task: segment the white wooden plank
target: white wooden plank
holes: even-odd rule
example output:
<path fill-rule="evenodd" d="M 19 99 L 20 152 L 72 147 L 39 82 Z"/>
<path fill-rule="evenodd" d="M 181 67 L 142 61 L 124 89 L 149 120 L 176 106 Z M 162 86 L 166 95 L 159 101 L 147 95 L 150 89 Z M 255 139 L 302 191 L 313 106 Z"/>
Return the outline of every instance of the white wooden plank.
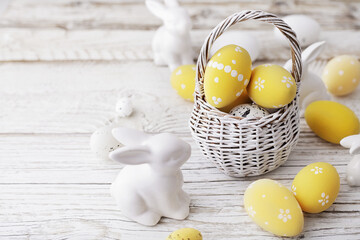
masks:
<path fill-rule="evenodd" d="M 162 22 L 155 17 L 147 10 L 143 1 L 138 0 L 134 2 L 130 0 L 122 1 L 113 1 L 61 0 L 54 1 L 48 0 L 34 0 L 30 1 L 22 0 L 12 0 L 9 7 L 1 18 L 1 26 L 8 27 L 35 28 L 51 28 L 55 27 L 69 30 L 74 29 L 91 29 L 95 28 L 108 29 L 154 29 Z M 212 28 L 226 17 L 237 11 L 248 9 L 258 9 L 274 13 L 280 15 L 301 13 L 310 15 L 320 22 L 324 29 L 355 29 L 359 27 L 360 11 L 360 4 L 357 0 L 337 1 L 332 0 L 320 1 L 273 0 L 269 1 L 252 0 L 232 1 L 230 0 L 221 2 L 213 0 L 195 1 L 188 0 L 182 4 L 189 12 L 192 18 L 195 29 L 207 29 Z M 262 28 L 267 26 L 257 24 L 256 27 Z"/>
<path fill-rule="evenodd" d="M 128 239 L 163 239 L 173 230 L 180 227 L 196 227 L 203 232 L 204 239 L 232 239 L 239 239 L 239 235 L 255 239 L 260 237 L 266 239 L 274 239 L 272 235 L 261 230 L 250 220 L 242 206 L 242 196 L 237 194 L 244 191 L 235 185 L 227 186 L 222 183 L 215 185 L 211 185 L 204 188 L 187 189 L 193 198 L 191 205 L 191 213 L 188 219 L 184 221 L 177 221 L 164 218 L 156 227 L 141 227 L 122 216 L 116 207 L 108 192 L 107 185 L 34 185 L 30 188 L 26 185 L 2 185 L 2 194 L 1 207 L 5 202 L 7 207 L 2 209 L 0 221 L 7 220 L 0 228 L 0 236 L 10 235 L 29 236 L 33 239 L 50 238 L 67 238 L 82 239 L 87 237 L 91 239 L 107 238 Z M 358 217 L 360 209 L 358 205 L 346 205 L 342 203 L 336 203 L 328 210 L 320 214 L 305 214 L 305 232 L 300 236 L 310 238 L 315 237 L 328 236 L 336 232 L 342 237 L 346 236 L 353 237 L 359 232 Z M 234 194 L 210 194 L 205 191 L 213 191 L 214 187 L 228 188 Z M 340 218 L 345 226 L 338 223 Z M 32 210 L 36 208 L 36 215 Z"/>
<path fill-rule="evenodd" d="M 152 55 L 151 42 L 155 31 L 136 30 L 78 30 L 68 31 L 61 29 L 22 29 L 6 28 L 0 30 L 0 47 L 3 49 L 0 52 L 0 61 L 4 62 L 13 61 L 76 61 L 86 60 L 119 61 L 126 62 L 144 60 L 152 60 Z M 319 58 L 328 59 L 341 54 L 347 54 L 360 55 L 360 46 L 357 44 L 360 38 L 360 31 L 340 30 L 334 31 L 326 31 L 321 34 L 320 39 L 327 41 L 327 47 Z M 290 50 L 282 45 L 275 39 L 271 30 L 253 31 L 245 31 L 244 34 L 251 33 L 257 37 L 262 45 L 262 50 L 259 57 L 260 60 L 272 61 L 281 59 L 286 60 L 290 58 Z M 210 31 L 210 30 L 196 30 L 192 31 L 193 46 L 194 52 L 198 53 L 206 37 Z"/>

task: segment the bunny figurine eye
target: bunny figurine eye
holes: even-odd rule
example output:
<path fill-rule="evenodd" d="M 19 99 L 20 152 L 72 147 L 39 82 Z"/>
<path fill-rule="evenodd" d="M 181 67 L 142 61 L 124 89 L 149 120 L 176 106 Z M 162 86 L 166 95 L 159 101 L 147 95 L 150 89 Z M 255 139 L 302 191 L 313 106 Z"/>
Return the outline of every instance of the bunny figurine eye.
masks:
<path fill-rule="evenodd" d="M 124 215 L 141 224 L 149 226 L 156 225 L 162 216 L 180 220 L 184 219 L 188 216 L 190 199 L 186 193 L 182 190 L 183 178 L 180 168 L 188 159 L 191 154 L 191 148 L 189 144 L 183 141 L 172 134 L 164 133 L 153 135 L 147 134 L 133 129 L 123 128 L 117 128 L 112 131 L 114 137 L 125 146 L 110 153 L 110 158 L 126 165 L 119 174 L 111 187 L 111 194 L 115 198 L 120 209 Z"/>

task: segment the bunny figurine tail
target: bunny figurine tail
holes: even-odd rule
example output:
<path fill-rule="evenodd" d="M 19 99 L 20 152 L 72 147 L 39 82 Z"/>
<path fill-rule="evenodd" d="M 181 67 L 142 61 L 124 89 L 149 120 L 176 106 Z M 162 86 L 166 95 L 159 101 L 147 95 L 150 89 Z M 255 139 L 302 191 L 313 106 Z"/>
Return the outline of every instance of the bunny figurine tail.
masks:
<path fill-rule="evenodd" d="M 120 209 L 125 216 L 141 224 L 148 226 L 156 225 L 162 217 L 166 217 L 181 220 L 186 218 L 189 213 L 190 198 L 182 188 L 184 182 L 182 173 L 180 167 L 190 158 L 191 152 L 191 148 L 189 144 L 175 136 L 168 133 L 152 134 L 147 134 L 137 130 L 122 127 L 113 129 L 112 133 L 114 137 L 125 146 L 110 153 L 109 157 L 113 160 L 126 165 L 118 175 L 111 187 L 111 194 L 115 199 Z"/>

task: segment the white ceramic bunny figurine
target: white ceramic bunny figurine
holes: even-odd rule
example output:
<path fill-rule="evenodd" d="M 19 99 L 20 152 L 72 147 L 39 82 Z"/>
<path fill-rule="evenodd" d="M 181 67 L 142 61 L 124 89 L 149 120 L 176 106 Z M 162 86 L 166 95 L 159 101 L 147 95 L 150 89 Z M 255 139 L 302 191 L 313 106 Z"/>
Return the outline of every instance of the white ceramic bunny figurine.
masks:
<path fill-rule="evenodd" d="M 309 71 L 309 63 L 313 62 L 322 51 L 325 45 L 325 41 L 317 42 L 311 45 L 305 49 L 302 53 L 302 78 L 300 88 L 300 99 L 299 97 L 300 105 L 300 113 L 302 117 L 307 106 L 311 103 L 315 101 L 322 100 L 329 100 L 330 97 L 326 89 L 325 85 L 319 76 Z M 292 62 L 290 59 L 283 67 L 289 71 L 291 71 L 292 66 Z"/>
<path fill-rule="evenodd" d="M 355 154 L 355 155 L 349 163 L 347 167 L 347 183 L 351 186 L 360 186 L 360 134 L 356 135 L 349 136 L 341 140 L 340 143 L 343 147 L 350 148 L 350 154 Z"/>
<path fill-rule="evenodd" d="M 117 128 L 113 130 L 113 135 L 119 142 L 124 144 L 125 146 L 110 153 L 110 158 L 126 165 L 119 174 L 111 187 L 111 194 L 115 198 L 120 209 L 125 216 L 141 224 L 149 226 L 156 225 L 162 216 L 180 220 L 185 219 L 189 213 L 189 208 L 190 198 L 182 189 L 183 181 L 183 177 L 180 167 L 187 161 L 191 154 L 191 148 L 189 144 L 173 135 L 166 133 L 162 133 L 155 135 L 147 134 L 133 129 L 125 128 Z"/>
<path fill-rule="evenodd" d="M 177 0 L 164 0 L 165 5 L 155 0 L 146 0 L 146 6 L 153 14 L 163 20 L 163 24 L 156 32 L 152 44 L 155 64 L 160 65 L 168 65 L 172 72 L 177 66 L 188 64 L 193 64 L 193 54 L 191 44 L 190 32 L 192 25 L 191 20 L 186 10 L 180 7 Z"/>

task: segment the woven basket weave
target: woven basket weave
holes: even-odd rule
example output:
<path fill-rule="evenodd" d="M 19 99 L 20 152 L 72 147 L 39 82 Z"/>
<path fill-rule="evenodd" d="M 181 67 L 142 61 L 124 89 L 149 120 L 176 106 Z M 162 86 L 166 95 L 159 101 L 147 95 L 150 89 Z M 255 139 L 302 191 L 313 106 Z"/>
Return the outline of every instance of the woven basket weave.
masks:
<path fill-rule="evenodd" d="M 289 26 L 275 15 L 261 11 L 255 10 L 245 10 L 230 16 L 224 20 L 214 28 L 206 39 L 201 49 L 197 63 L 196 76 L 195 99 L 194 107 L 190 119 L 190 126 L 193 138 L 197 143 L 205 157 L 215 163 L 216 167 L 227 175 L 234 177 L 255 176 L 263 174 L 276 169 L 286 161 L 291 151 L 296 144 L 299 136 L 299 111 L 298 104 L 299 92 L 297 91 L 295 99 L 291 103 L 274 113 L 262 118 L 255 119 L 251 119 L 236 117 L 220 111 L 207 103 L 205 99 L 203 83 L 203 79 L 207 63 L 209 59 L 211 47 L 213 43 L 223 32 L 236 23 L 252 19 L 273 24 L 288 38 L 291 47 L 292 63 L 292 74 L 296 82 L 299 90 L 301 74 L 301 50 L 295 34 Z"/>

